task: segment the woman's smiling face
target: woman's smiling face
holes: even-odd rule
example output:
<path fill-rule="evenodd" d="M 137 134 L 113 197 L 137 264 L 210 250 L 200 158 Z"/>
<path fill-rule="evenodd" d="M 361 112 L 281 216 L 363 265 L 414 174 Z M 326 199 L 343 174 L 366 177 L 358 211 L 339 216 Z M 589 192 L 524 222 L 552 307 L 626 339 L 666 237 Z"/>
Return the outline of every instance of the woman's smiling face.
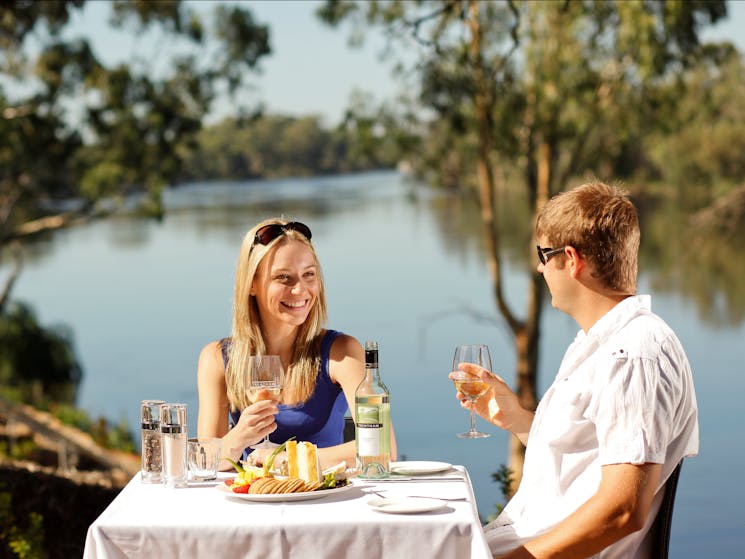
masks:
<path fill-rule="evenodd" d="M 262 322 L 266 326 L 283 324 L 298 326 L 304 323 L 317 299 L 319 290 L 318 266 L 311 249 L 303 242 L 291 239 L 281 243 L 261 261 L 250 293 L 255 296 Z"/>

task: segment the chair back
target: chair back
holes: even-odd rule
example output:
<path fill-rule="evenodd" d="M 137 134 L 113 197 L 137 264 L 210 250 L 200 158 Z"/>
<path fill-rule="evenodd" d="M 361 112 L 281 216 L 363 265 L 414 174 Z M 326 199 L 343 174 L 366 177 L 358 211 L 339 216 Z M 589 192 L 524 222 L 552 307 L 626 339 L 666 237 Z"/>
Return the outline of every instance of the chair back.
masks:
<path fill-rule="evenodd" d="M 669 545 L 675 497 L 682 464 L 682 459 L 665 483 L 663 499 L 661 505 L 651 529 L 653 536 L 651 554 L 651 559 L 668 559 Z"/>
<path fill-rule="evenodd" d="M 345 416 L 345 422 L 343 432 L 343 441 L 347 442 L 355 440 L 355 423 L 353 418 L 349 416 Z"/>

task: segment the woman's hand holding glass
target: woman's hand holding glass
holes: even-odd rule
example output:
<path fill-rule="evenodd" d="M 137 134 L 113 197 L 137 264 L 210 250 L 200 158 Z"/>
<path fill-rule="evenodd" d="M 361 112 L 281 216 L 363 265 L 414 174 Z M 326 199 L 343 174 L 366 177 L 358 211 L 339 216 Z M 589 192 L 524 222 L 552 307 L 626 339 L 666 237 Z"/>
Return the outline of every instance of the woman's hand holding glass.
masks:
<path fill-rule="evenodd" d="M 282 388 L 283 376 L 284 373 L 280 358 L 276 355 L 254 356 L 250 374 L 250 379 L 249 383 L 250 397 L 253 402 L 252 406 L 268 401 L 275 404 L 275 415 L 278 411 L 276 405 Z M 276 427 L 274 424 L 274 419 L 272 416 L 272 430 L 267 432 L 262 442 L 251 446 L 252 449 L 267 448 L 273 448 L 279 445 L 270 441 L 268 436 Z"/>
<path fill-rule="evenodd" d="M 242 449 L 258 443 L 264 439 L 276 429 L 275 416 L 279 410 L 276 400 L 261 400 L 247 406 L 241 413 L 237 423 L 233 430 L 240 434 L 240 438 L 243 442 Z"/>

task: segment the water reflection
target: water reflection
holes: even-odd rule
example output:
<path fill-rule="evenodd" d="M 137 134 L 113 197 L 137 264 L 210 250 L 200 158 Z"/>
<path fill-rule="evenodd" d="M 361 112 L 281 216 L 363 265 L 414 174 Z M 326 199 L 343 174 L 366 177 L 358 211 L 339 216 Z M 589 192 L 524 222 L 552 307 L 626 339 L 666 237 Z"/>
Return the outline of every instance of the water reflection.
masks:
<path fill-rule="evenodd" d="M 739 326 L 745 318 L 745 259 L 737 257 L 738 249 L 736 239 L 745 237 L 745 231 L 733 232 L 718 232 L 698 227 L 695 222 L 676 205 L 671 203 L 661 205 L 643 213 L 642 242 L 640 257 L 640 266 L 648 276 L 653 291 L 663 293 L 676 293 L 693 302 L 696 306 L 700 319 L 714 326 Z"/>

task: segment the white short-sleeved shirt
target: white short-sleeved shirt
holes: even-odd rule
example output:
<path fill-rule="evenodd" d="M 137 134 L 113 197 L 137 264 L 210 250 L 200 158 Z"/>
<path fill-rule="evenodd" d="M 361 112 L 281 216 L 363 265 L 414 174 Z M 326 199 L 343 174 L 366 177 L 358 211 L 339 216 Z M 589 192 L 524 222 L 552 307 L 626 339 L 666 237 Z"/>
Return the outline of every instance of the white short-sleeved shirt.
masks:
<path fill-rule="evenodd" d="M 698 413 L 690 365 L 678 339 L 666 323 L 650 311 L 650 296 L 636 296 L 625 299 L 605 315 L 586 334 L 581 330 L 566 352 L 554 382 L 539 402 L 529 436 L 520 488 L 497 519 L 484 528 L 492 553 L 504 553 L 549 530 L 568 516 L 591 497 L 599 487 L 602 466 L 620 463 L 642 464 L 647 462 L 663 464 L 661 479 L 645 528 L 629 535 L 593 557 L 600 559 L 647 559 L 649 542 L 645 540 L 662 499 L 661 488 L 680 460 L 698 453 Z"/>

